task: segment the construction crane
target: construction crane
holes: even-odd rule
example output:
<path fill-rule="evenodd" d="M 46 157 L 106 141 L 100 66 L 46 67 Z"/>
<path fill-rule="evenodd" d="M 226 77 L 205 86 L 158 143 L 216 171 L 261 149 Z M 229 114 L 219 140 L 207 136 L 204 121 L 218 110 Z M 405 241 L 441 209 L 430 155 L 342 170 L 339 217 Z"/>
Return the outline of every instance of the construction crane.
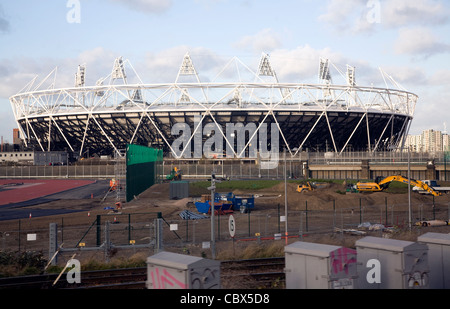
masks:
<path fill-rule="evenodd" d="M 383 179 L 380 177 L 376 178 L 375 182 L 369 182 L 367 183 L 359 182 L 355 185 L 357 190 L 363 192 L 377 192 L 385 190 L 391 182 L 395 181 L 404 183 L 419 187 L 435 196 L 439 196 L 442 194 L 436 191 L 431 187 L 425 183 L 421 181 L 412 179 L 408 180 L 408 178 L 398 175 L 393 176 L 389 176 Z"/>

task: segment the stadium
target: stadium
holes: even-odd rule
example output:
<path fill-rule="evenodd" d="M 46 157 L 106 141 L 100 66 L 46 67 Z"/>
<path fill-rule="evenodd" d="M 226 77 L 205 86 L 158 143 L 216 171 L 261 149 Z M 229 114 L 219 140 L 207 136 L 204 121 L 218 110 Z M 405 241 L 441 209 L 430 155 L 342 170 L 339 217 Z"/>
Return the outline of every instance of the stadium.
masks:
<path fill-rule="evenodd" d="M 286 150 L 292 157 L 303 151 L 326 151 L 338 154 L 347 151 L 364 151 L 371 152 L 394 149 L 402 146 L 409 130 L 418 96 L 401 88 L 395 89 L 357 85 L 354 67 L 347 65 L 346 72 L 339 69 L 327 59 L 319 59 L 317 83 L 288 83 L 280 82 L 267 54 L 262 54 L 258 67 L 252 69 L 235 57 L 230 60 L 217 75 L 202 83 L 190 54 L 186 54 L 181 61 L 181 65 L 174 82 L 145 84 L 128 61 L 120 57 L 115 60 L 111 73 L 91 86 L 85 84 L 86 66 L 80 65 L 75 75 L 75 86 L 66 88 L 55 88 L 54 83 L 44 86 L 56 78 L 56 70 L 39 83 L 34 79 L 17 94 L 9 98 L 18 125 L 27 146 L 38 151 L 69 151 L 79 156 L 120 154 L 129 143 L 163 149 L 164 155 L 176 158 L 198 156 L 200 152 L 194 148 L 196 143 L 207 144 L 213 132 L 217 138 L 212 154 L 203 152 L 199 156 L 213 156 L 225 157 L 243 158 L 250 155 L 248 150 L 256 145 L 280 152 Z M 227 124 L 240 124 L 244 129 L 241 141 L 225 129 Z M 177 143 L 181 133 L 173 131 L 175 124 L 187 124 L 189 130 L 184 130 L 183 143 Z M 344 82 L 337 84 L 333 83 L 331 67 Z M 385 81 L 390 81 L 396 85 L 392 78 L 380 70 Z M 133 75 L 134 82 L 130 82 L 129 75 Z M 233 78 L 229 71 L 236 72 Z M 261 138 L 263 129 L 266 134 Z"/>

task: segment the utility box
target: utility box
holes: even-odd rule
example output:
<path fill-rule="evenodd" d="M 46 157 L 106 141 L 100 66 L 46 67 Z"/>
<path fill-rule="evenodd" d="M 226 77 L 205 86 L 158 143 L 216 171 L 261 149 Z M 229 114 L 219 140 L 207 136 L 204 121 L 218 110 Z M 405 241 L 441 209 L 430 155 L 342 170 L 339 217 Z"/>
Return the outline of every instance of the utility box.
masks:
<path fill-rule="evenodd" d="M 149 289 L 220 289 L 220 262 L 203 258 L 167 252 L 161 252 L 147 258 L 147 276 L 146 287 Z"/>
<path fill-rule="evenodd" d="M 427 245 L 408 241 L 390 239 L 367 236 L 355 242 L 358 261 L 358 288 L 365 289 L 398 289 L 421 288 L 428 288 L 429 282 L 428 249 Z"/>
<path fill-rule="evenodd" d="M 286 284 L 286 289 L 349 289 L 353 288 L 357 277 L 357 259 L 355 250 L 337 246 L 328 245 L 304 242 L 299 241 L 291 244 L 285 247 L 285 262 Z"/>
<path fill-rule="evenodd" d="M 429 288 L 436 289 L 450 289 L 450 234 L 436 233 L 429 232 L 418 237 L 418 242 L 426 244 L 428 248 L 428 257 L 430 273 L 429 274 Z"/>
<path fill-rule="evenodd" d="M 189 182 L 187 181 L 171 181 L 169 186 L 169 195 L 170 199 L 181 199 L 189 197 Z"/>

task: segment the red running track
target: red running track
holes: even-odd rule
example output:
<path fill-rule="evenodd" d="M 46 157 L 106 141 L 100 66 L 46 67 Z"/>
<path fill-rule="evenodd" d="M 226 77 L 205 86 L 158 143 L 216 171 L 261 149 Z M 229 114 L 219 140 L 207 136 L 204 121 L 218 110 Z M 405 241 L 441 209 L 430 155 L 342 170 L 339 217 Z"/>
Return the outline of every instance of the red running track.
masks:
<path fill-rule="evenodd" d="M 4 186 L 2 191 L 0 191 L 0 205 L 4 205 L 12 203 L 22 202 L 49 195 L 75 188 L 94 183 L 95 181 L 90 180 L 48 179 L 44 180 L 38 179 L 0 179 L 0 186 L 8 184 L 22 184 L 20 185 Z"/>

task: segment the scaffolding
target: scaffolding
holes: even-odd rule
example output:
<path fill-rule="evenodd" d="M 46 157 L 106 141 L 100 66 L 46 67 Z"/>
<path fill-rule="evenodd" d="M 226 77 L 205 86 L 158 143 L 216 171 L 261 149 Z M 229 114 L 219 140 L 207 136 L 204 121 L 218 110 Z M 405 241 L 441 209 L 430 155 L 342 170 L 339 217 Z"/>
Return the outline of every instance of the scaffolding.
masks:
<path fill-rule="evenodd" d="M 126 197 L 126 151 L 125 149 L 121 149 L 116 152 L 115 151 L 114 162 L 114 171 L 116 186 L 115 193 L 116 191 L 116 202 L 120 202 L 125 201 Z"/>

